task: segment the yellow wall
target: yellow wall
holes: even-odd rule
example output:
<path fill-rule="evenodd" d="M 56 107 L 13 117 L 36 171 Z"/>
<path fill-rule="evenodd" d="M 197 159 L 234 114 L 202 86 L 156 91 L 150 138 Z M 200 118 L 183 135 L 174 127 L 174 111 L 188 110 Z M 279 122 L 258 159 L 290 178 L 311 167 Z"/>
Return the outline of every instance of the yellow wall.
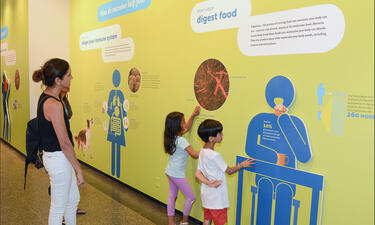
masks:
<path fill-rule="evenodd" d="M 8 26 L 8 37 L 2 40 L 1 43 L 8 42 L 8 50 L 16 50 L 16 64 L 8 66 L 5 63 L 5 56 L 1 56 L 1 77 L 4 70 L 5 70 L 10 81 L 10 91 L 8 104 L 11 123 L 11 135 L 10 144 L 22 152 L 26 153 L 25 146 L 25 138 L 26 124 L 29 119 L 29 82 L 28 59 L 28 0 L 16 1 L 9 1 L 1 0 L 1 28 Z M 15 72 L 18 68 L 19 72 L 20 78 L 20 86 L 18 90 L 16 90 L 15 83 Z M 2 138 L 4 116 L 2 107 L 2 99 L 1 101 L 1 136 Z M 18 108 L 14 110 L 12 104 L 15 99 L 18 103 Z"/>
<path fill-rule="evenodd" d="M 98 22 L 97 9 L 108 1 L 81 0 L 72 2 L 71 15 L 71 65 L 74 78 L 70 96 L 74 113 L 72 120 L 72 130 L 74 135 L 86 127 L 86 119 L 94 118 L 91 145 L 93 158 L 86 161 L 79 151 L 80 159 L 110 175 L 111 171 L 111 143 L 107 141 L 103 124 L 110 119 L 101 112 L 102 104 L 107 101 L 110 90 L 114 88 L 112 82 L 112 74 L 115 69 L 119 69 L 121 76 L 120 89 L 130 104 L 128 115 L 130 125 L 125 137 L 127 146 L 121 148 L 121 181 L 165 203 L 168 198 L 168 181 L 164 173 L 168 157 L 163 151 L 163 129 L 165 116 L 172 111 L 182 111 L 187 119 L 198 103 L 194 95 L 194 76 L 199 65 L 208 58 L 215 58 L 222 62 L 228 71 L 230 79 L 230 93 L 224 105 L 216 111 L 208 111 L 202 108 L 200 116 L 186 136 L 194 149 L 200 149 L 203 143 L 196 134 L 198 123 L 206 118 L 215 118 L 224 124 L 224 141 L 216 147 L 229 165 L 235 165 L 236 155 L 246 156 L 245 149 L 247 127 L 251 119 L 258 113 L 273 112 L 265 100 L 264 93 L 268 80 L 277 75 L 287 76 L 293 81 L 296 91 L 296 98 L 289 112 L 303 119 L 308 131 L 312 154 L 312 160 L 305 164 L 298 162 L 297 169 L 322 175 L 325 179 L 322 206 L 322 224 L 372 224 L 374 220 L 373 212 L 374 206 L 374 124 L 373 119 L 345 117 L 344 136 L 331 134 L 322 121 L 317 120 L 317 112 L 328 105 L 318 106 L 317 89 L 322 82 L 326 89 L 326 102 L 332 97 L 327 93 L 342 93 L 372 97 L 374 92 L 373 47 L 374 14 L 372 1 L 357 3 L 350 1 L 317 1 L 313 2 L 299 1 L 251 1 L 251 16 L 329 3 L 338 7 L 345 17 L 345 30 L 343 38 L 338 46 L 327 52 L 314 53 L 259 56 L 246 56 L 240 52 L 237 42 L 238 28 L 195 33 L 190 24 L 191 10 L 201 1 L 152 1 L 148 8 L 102 22 Z M 134 57 L 128 61 L 104 63 L 101 49 L 80 51 L 80 34 L 115 24 L 121 25 L 121 38 L 132 37 L 135 46 Z M 236 174 L 227 177 L 230 200 L 229 224 L 235 224 L 237 178 Z M 127 84 L 127 78 L 131 67 L 139 68 L 142 78 L 141 86 L 138 92 L 132 93 Z M 197 196 L 200 192 L 199 184 L 194 177 L 197 161 L 190 158 L 187 167 L 187 176 Z M 146 76 L 160 78 L 160 85 L 155 89 L 143 87 Z M 194 204 L 191 215 L 199 219 L 203 217 L 200 198 Z M 182 195 L 177 199 L 177 208 L 182 211 L 184 199 Z M 247 77 L 238 80 L 232 77 Z"/>

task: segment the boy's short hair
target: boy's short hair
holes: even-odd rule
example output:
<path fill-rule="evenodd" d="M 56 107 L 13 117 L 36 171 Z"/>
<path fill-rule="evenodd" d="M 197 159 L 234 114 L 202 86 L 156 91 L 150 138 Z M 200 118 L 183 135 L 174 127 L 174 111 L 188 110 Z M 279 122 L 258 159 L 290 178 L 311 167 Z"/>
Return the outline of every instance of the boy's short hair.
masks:
<path fill-rule="evenodd" d="M 208 142 L 210 136 L 212 137 L 216 137 L 218 133 L 222 132 L 223 128 L 222 124 L 218 121 L 210 119 L 206 119 L 199 125 L 198 132 L 199 137 L 205 142 Z"/>

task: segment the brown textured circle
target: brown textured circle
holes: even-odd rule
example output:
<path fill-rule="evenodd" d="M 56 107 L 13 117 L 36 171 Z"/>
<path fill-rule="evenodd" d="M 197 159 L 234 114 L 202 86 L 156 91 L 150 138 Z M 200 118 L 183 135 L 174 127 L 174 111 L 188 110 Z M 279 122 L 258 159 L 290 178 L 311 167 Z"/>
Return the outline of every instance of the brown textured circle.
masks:
<path fill-rule="evenodd" d="M 16 69 L 15 74 L 15 84 L 16 90 L 18 90 L 20 86 L 20 78 L 19 71 L 20 70 Z"/>
<path fill-rule="evenodd" d="M 198 68 L 195 75 L 194 84 L 194 88 L 195 96 L 200 105 L 205 109 L 211 111 L 216 110 L 222 106 L 225 102 L 228 96 L 229 88 L 229 78 L 228 73 L 224 65 L 219 61 L 215 59 L 206 59 Z"/>
<path fill-rule="evenodd" d="M 129 73 L 128 80 L 128 85 L 131 91 L 135 93 L 136 92 L 137 92 L 140 86 L 141 80 L 141 76 L 139 70 L 137 68 L 133 67 L 130 71 Z"/>

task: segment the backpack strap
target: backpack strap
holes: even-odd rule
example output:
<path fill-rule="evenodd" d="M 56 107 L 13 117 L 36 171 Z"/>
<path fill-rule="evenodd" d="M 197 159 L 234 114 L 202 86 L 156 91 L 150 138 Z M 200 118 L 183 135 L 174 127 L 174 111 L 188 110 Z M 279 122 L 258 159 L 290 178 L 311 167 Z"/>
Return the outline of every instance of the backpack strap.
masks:
<path fill-rule="evenodd" d="M 38 112 L 41 104 L 45 104 L 44 103 L 47 99 L 51 97 L 52 98 L 60 102 L 61 104 L 61 100 L 60 100 L 53 96 L 46 94 L 45 95 L 42 99 L 40 99 L 39 103 L 38 101 L 37 114 L 37 122 L 36 126 L 38 131 L 39 136 L 40 134 L 38 127 L 38 120 L 39 122 Z M 38 150 L 39 152 L 39 149 Z"/>
<path fill-rule="evenodd" d="M 53 96 L 46 94 L 45 95 L 43 98 L 42 97 L 38 103 L 37 109 L 37 113 L 39 109 L 41 104 L 45 102 L 45 100 L 46 100 L 51 97 L 52 98 L 60 102 L 61 104 L 61 100 L 60 100 Z"/>

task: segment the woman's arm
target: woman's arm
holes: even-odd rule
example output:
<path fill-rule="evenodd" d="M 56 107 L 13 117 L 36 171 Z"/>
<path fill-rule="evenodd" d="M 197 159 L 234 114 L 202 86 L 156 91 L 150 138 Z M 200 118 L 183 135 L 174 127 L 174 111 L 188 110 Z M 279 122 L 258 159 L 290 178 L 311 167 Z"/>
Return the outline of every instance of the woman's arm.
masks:
<path fill-rule="evenodd" d="M 73 167 L 77 174 L 77 182 L 78 186 L 83 185 L 84 181 L 82 174 L 82 170 L 80 165 L 77 159 L 76 160 L 74 149 L 68 135 L 65 124 L 63 110 L 61 103 L 53 99 L 48 99 L 43 106 L 44 113 L 46 117 L 46 119 L 51 121 L 55 132 L 59 142 L 59 144 L 63 152 Z"/>
<path fill-rule="evenodd" d="M 195 151 L 190 145 L 184 149 L 189 153 L 190 156 L 196 159 L 199 157 L 199 153 L 201 152 L 197 151 Z"/>

